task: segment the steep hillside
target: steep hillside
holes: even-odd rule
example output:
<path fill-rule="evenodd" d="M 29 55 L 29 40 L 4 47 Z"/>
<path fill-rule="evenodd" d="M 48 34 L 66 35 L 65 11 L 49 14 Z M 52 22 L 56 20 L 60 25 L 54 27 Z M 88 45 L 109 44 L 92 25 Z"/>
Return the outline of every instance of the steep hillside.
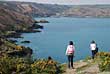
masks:
<path fill-rule="evenodd" d="M 21 13 L 27 15 L 34 17 L 45 17 L 58 16 L 58 17 L 62 16 L 73 17 L 110 17 L 110 5 L 64 5 L 48 4 L 41 4 L 29 2 L 14 2 L 10 1 L 12 2 L 0 2 L 0 5 L 3 6 L 4 6 L 4 5 L 8 7 L 8 9 Z"/>
<path fill-rule="evenodd" d="M 67 10 L 60 14 L 63 16 L 72 17 L 110 17 L 110 5 L 81 5 L 77 6 L 78 5 L 74 6 L 71 8 Z"/>
<path fill-rule="evenodd" d="M 9 30 L 19 30 L 24 28 L 31 27 L 34 21 L 33 19 L 32 21 L 32 18 L 21 13 L 13 10 L 12 8 L 11 10 L 11 6 L 10 8 L 5 2 L 4 4 L 0 4 L 0 30 L 6 30 L 4 31 Z"/>
<path fill-rule="evenodd" d="M 9 8 L 9 9 L 19 12 L 24 13 L 22 14 L 27 14 L 32 16 L 43 17 L 56 15 L 56 13 L 60 13 L 70 8 L 72 6 L 62 5 L 58 5 L 46 4 L 42 4 L 27 2 L 14 2 L 10 1 L 12 2 L 1 2 L 1 5 L 6 5 L 11 8 Z"/>
<path fill-rule="evenodd" d="M 29 16 L 22 13 L 23 12 L 18 12 L 17 10 L 19 9 L 15 8 L 17 9 L 12 9 L 15 7 L 13 6 L 8 5 L 10 4 L 4 3 L 1 2 L 0 5 L 0 57 L 4 56 L 4 54 L 11 56 L 22 56 L 31 55 L 32 53 L 32 49 L 28 48 L 29 47 L 20 46 L 16 44 L 13 43 L 13 41 L 7 39 L 7 37 L 20 37 L 20 32 L 25 32 L 34 31 L 33 28 L 38 28 L 42 27 L 36 24 L 34 24 L 35 21 Z"/>

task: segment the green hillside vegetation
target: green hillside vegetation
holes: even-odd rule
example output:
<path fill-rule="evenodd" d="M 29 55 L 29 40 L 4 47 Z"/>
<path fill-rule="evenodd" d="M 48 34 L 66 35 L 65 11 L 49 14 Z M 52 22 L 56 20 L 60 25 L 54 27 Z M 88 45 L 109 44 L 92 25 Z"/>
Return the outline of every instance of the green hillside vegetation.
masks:
<path fill-rule="evenodd" d="M 31 48 L 22 46 L 15 44 L 4 38 L 0 38 L 0 55 L 1 57 L 5 55 L 11 56 L 15 56 L 13 57 L 17 56 L 21 56 L 22 57 L 27 55 L 31 55 L 32 53 L 32 49 Z"/>
<path fill-rule="evenodd" d="M 102 53 L 98 53 L 96 56 L 96 59 L 99 58 L 99 62 L 98 60 L 99 63 L 98 63 L 100 71 L 102 72 L 105 71 L 110 71 L 110 53 L 108 52 L 100 52 Z"/>
<path fill-rule="evenodd" d="M 59 73 L 57 72 L 61 69 L 57 66 L 57 63 L 55 61 L 51 60 L 47 60 L 45 59 L 41 60 L 33 61 L 29 58 L 30 59 L 26 58 L 20 58 L 16 57 L 18 58 L 5 56 L 1 58 L 0 61 L 0 73 L 3 74 L 13 74 L 11 73 L 20 74 L 54 74 Z"/>
<path fill-rule="evenodd" d="M 2 38 L 0 38 L 0 74 L 11 74 L 13 73 L 18 74 L 22 73 L 23 74 L 45 74 L 43 73 L 48 74 L 55 74 L 63 71 L 60 69 L 60 64 L 51 59 L 47 60 L 49 59 L 42 59 L 33 61 L 31 57 L 32 53 L 32 49 L 31 49 L 28 47 L 26 47 L 14 44 L 15 43 L 12 43 L 6 39 Z"/>

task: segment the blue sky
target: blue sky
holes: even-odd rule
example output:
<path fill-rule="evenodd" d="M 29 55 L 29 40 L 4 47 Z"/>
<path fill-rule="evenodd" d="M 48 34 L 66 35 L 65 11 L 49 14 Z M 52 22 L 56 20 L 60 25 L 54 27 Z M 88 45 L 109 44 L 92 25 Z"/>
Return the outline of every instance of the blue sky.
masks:
<path fill-rule="evenodd" d="M 30 2 L 30 1 L 39 3 L 43 3 L 54 4 L 70 4 L 74 5 L 85 4 L 110 4 L 110 0 L 6 0 L 9 1 L 26 1 Z"/>

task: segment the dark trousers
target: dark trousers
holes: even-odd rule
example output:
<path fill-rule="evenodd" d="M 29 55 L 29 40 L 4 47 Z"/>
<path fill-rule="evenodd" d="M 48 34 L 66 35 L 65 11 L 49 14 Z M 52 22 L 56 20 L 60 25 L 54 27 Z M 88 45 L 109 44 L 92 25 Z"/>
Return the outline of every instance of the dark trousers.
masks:
<path fill-rule="evenodd" d="M 96 52 L 96 50 L 92 50 L 92 59 L 94 59 Z"/>
<path fill-rule="evenodd" d="M 73 55 L 68 55 L 68 68 L 72 67 L 73 69 Z"/>

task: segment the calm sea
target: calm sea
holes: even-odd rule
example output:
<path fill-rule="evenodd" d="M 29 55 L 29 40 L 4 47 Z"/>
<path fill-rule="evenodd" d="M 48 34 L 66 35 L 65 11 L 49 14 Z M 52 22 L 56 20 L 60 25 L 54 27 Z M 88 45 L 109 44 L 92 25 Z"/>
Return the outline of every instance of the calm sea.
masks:
<path fill-rule="evenodd" d="M 67 61 L 67 57 L 65 55 L 66 48 L 70 40 L 72 40 L 74 43 L 76 48 L 75 52 L 75 56 L 74 61 L 80 60 L 86 58 L 87 56 L 91 56 L 91 52 L 89 46 L 91 40 L 95 40 L 99 48 L 99 51 L 105 51 L 110 52 L 110 18 L 64 18 L 66 17 L 58 18 L 54 18 L 50 17 L 52 18 L 34 18 L 37 20 L 41 19 L 45 19 L 49 21 L 51 23 L 41 23 L 39 24 L 44 26 L 44 29 L 39 33 L 25 33 L 21 36 L 25 37 L 22 39 L 18 39 L 18 42 L 19 44 L 31 47 L 33 50 L 33 58 L 37 59 L 40 58 L 48 58 L 46 57 L 50 56 L 57 61 L 61 63 L 63 63 Z M 22 44 L 19 42 L 24 40 L 28 40 L 32 42 L 29 44 Z"/>

